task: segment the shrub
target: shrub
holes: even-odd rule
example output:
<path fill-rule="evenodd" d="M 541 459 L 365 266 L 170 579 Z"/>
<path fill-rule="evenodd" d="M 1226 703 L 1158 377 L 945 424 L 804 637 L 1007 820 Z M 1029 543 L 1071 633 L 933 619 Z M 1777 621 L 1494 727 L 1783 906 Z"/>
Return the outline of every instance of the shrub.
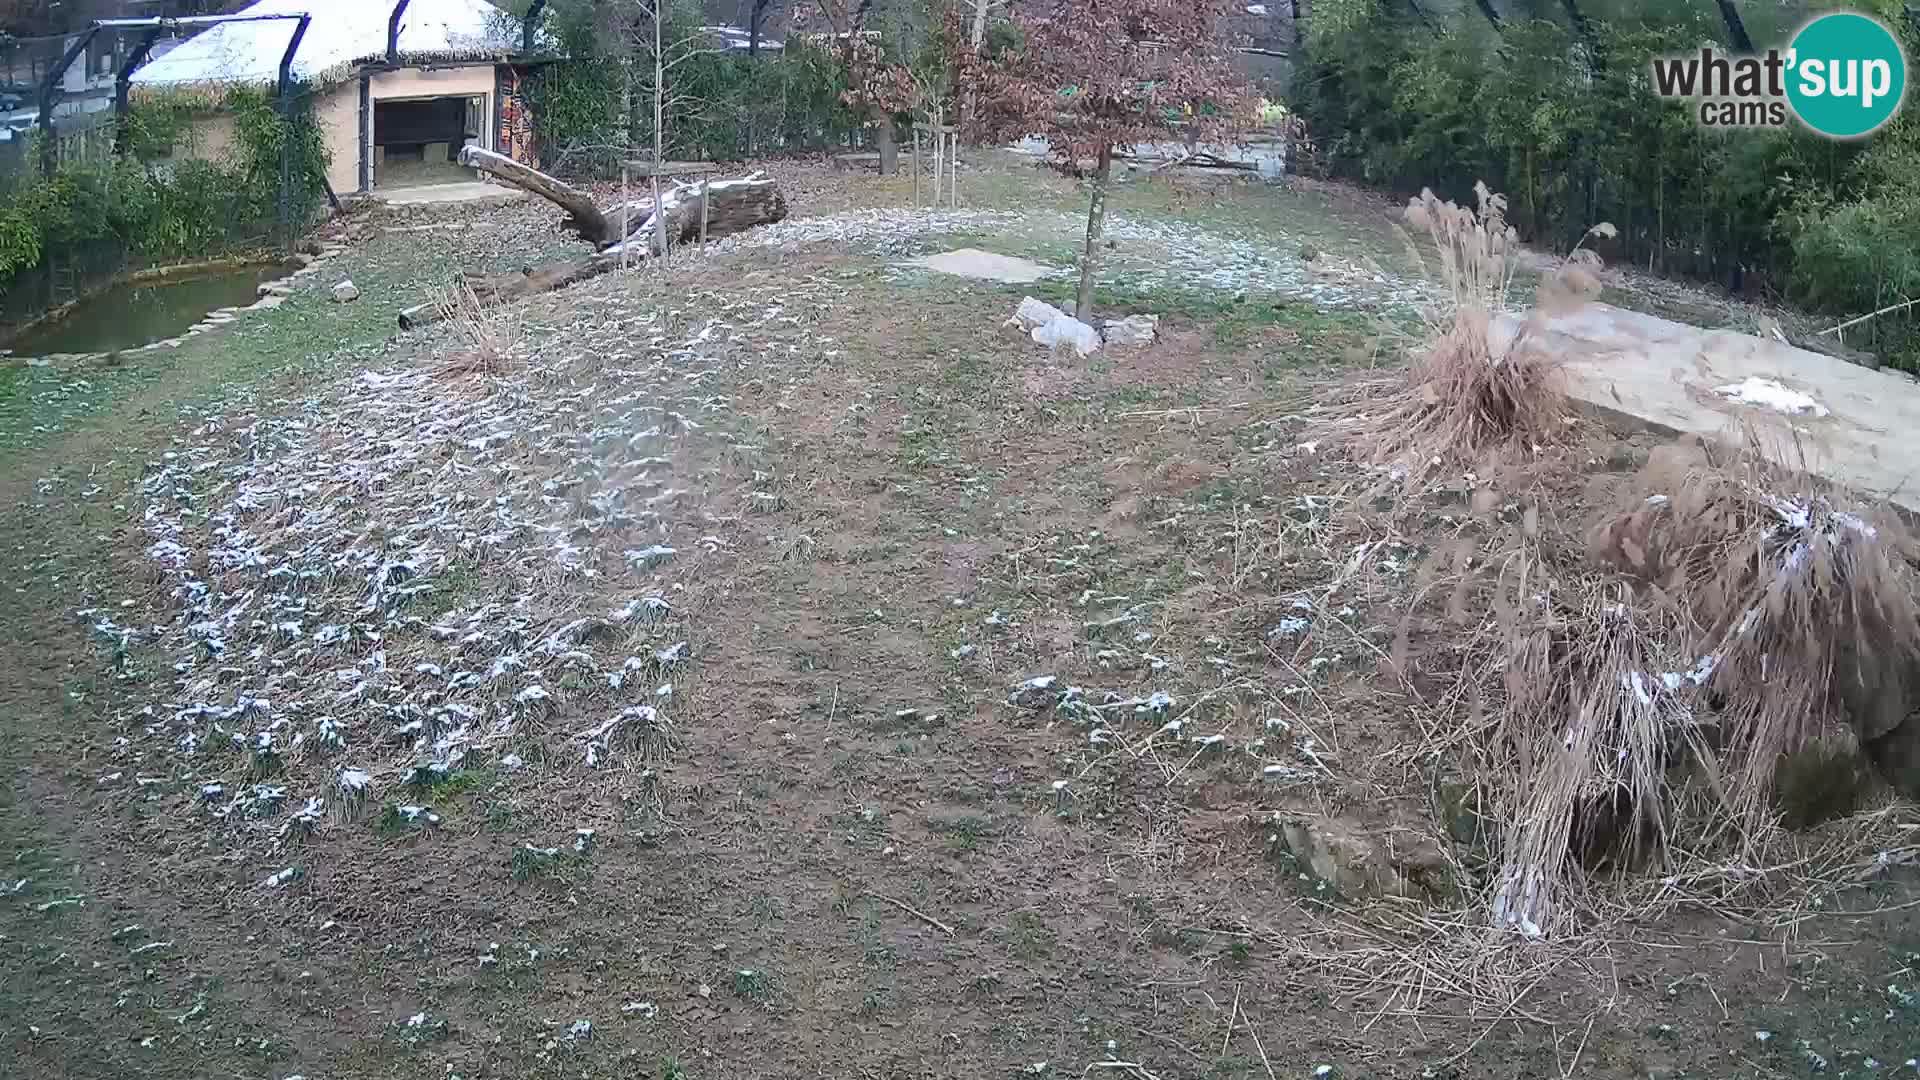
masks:
<path fill-rule="evenodd" d="M 1882 196 L 1863 198 L 1804 214 L 1790 226 L 1792 258 L 1791 291 L 1797 299 L 1812 306 L 1835 311 L 1870 311 L 1920 292 L 1920 204 Z"/>
<path fill-rule="evenodd" d="M 663 135 L 668 157 L 707 160 L 736 160 L 771 150 L 823 147 L 861 125 L 841 99 L 846 85 L 844 70 L 829 53 L 794 42 L 781 51 L 767 51 L 755 61 L 736 51 L 694 52 L 675 66 Z M 653 120 L 647 87 L 635 85 L 631 104 L 623 103 L 625 81 L 618 61 L 588 57 L 550 65 L 534 80 L 529 91 L 544 165 L 564 172 L 617 174 L 620 148 L 651 146 Z M 628 117 L 627 131 L 620 126 L 623 111 Z"/>
<path fill-rule="evenodd" d="M 50 258 L 113 249 L 124 259 L 159 262 L 182 259 L 259 241 L 278 220 L 283 146 L 292 153 L 293 185 L 288 209 L 296 229 L 318 206 L 327 156 L 317 126 L 304 106 L 291 123 L 283 119 L 266 91 L 244 89 L 231 92 L 222 107 L 234 114 L 240 152 L 228 161 L 157 160 L 184 132 L 195 107 L 179 101 L 164 101 L 136 107 L 129 119 L 129 155 L 106 162 L 66 166 L 47 178 L 33 176 L 14 188 L 0 204 L 0 291 Z"/>

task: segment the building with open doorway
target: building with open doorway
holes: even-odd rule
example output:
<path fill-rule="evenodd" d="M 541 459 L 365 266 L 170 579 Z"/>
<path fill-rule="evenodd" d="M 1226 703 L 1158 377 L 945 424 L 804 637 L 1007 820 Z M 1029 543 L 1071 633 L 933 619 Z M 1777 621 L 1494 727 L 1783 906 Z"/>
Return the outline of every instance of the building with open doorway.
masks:
<path fill-rule="evenodd" d="M 291 72 L 301 93 L 314 94 L 313 109 L 329 154 L 328 183 L 339 194 L 468 181 L 475 177 L 456 163 L 460 148 L 471 143 L 531 163 L 535 161 L 530 109 L 522 89 L 534 64 L 518 19 L 482 0 L 261 0 L 236 15 L 309 13 L 311 20 L 292 57 Z M 183 93 L 204 101 L 176 153 L 215 160 L 227 154 L 235 142 L 234 120 L 219 108 L 224 89 L 243 85 L 272 87 L 295 29 L 293 21 L 218 23 L 137 70 L 131 79 L 134 98 Z"/>

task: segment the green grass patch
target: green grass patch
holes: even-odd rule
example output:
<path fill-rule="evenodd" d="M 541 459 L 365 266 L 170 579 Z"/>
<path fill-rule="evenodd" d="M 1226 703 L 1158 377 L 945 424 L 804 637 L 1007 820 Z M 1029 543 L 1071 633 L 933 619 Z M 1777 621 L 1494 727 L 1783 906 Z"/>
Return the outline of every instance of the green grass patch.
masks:
<path fill-rule="evenodd" d="M 1155 287 L 1103 286 L 1095 291 L 1095 304 L 1101 318 L 1115 318 L 1135 314 L 1158 314 L 1165 319 L 1197 323 L 1208 330 L 1214 343 L 1231 350 L 1267 344 L 1288 346 L 1292 367 L 1308 363 L 1341 363 L 1358 359 L 1349 352 L 1365 347 L 1388 330 L 1412 331 L 1411 319 L 1384 321 L 1382 316 L 1363 312 L 1324 310 L 1308 302 L 1270 293 L 1228 293 L 1220 290 Z M 1075 303 L 1077 285 L 1072 281 L 1049 280 L 1007 290 L 1022 295 L 1030 294 L 1070 312 Z"/>
<path fill-rule="evenodd" d="M 452 771 L 422 786 L 424 793 L 434 802 L 448 802 L 462 795 L 490 787 L 497 778 L 497 771 L 491 768 L 463 769 Z"/>
<path fill-rule="evenodd" d="M 529 845 L 523 845 L 514 849 L 509 859 L 509 877 L 516 883 L 547 881 L 567 883 L 575 883 L 587 877 L 588 863 L 587 855 L 562 848 L 536 848 Z"/>

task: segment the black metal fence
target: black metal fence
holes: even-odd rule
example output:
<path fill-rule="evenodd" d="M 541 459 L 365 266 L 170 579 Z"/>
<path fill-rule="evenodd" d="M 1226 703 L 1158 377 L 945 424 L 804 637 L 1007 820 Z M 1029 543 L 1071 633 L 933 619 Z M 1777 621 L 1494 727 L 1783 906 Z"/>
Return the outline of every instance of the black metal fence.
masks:
<path fill-rule="evenodd" d="M 97 35 L 81 46 L 81 35 L 0 39 L 0 192 L 16 184 L 29 169 L 40 167 L 41 142 L 50 137 L 52 145 L 46 148 L 55 163 L 104 160 L 113 150 L 115 84 L 120 50 L 119 35 Z M 52 75 L 76 44 L 80 49 L 51 85 L 51 103 L 45 123 L 40 115 Z"/>

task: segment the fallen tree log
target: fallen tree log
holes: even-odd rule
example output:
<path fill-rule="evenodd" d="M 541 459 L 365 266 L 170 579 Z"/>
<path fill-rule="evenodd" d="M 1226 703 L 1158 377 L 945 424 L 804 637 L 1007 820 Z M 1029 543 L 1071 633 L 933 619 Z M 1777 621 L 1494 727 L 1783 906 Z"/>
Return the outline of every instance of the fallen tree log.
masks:
<path fill-rule="evenodd" d="M 587 194 L 545 173 L 498 153 L 467 145 L 459 152 L 460 163 L 546 199 L 567 212 L 568 216 L 562 225 L 598 247 L 604 247 L 623 239 Z"/>
<path fill-rule="evenodd" d="M 617 253 L 601 253 L 588 257 L 549 264 L 540 268 L 488 275 L 465 273 L 460 276 L 460 284 L 471 291 L 480 303 L 503 303 L 567 287 L 619 268 L 621 260 Z M 455 313 L 457 303 L 450 297 L 437 297 L 431 301 L 402 310 L 397 318 L 401 330 L 411 330 L 448 318 Z"/>
<path fill-rule="evenodd" d="M 627 204 L 625 218 L 627 233 L 621 236 L 622 215 L 617 210 L 610 216 L 594 207 L 601 239 L 593 242 L 603 250 L 593 255 L 517 272 L 487 275 L 462 274 L 463 282 L 482 303 L 502 303 L 571 286 L 621 267 L 661 256 L 666 249 L 706 238 L 721 237 L 785 219 L 787 206 L 776 182 L 755 173 L 740 179 L 710 182 L 704 185 L 678 184 L 662 193 L 658 211 L 651 202 Z M 427 325 L 452 315 L 453 306 L 443 297 L 404 309 L 399 315 L 400 329 L 407 330 Z M 523 165 L 512 164 L 544 182 L 584 199 L 584 194 Z M 570 213 L 566 226 L 585 237 L 581 220 L 566 203 L 555 202 Z M 502 156 L 468 148 L 461 153 L 463 162 L 483 154 L 496 159 Z M 535 186 L 518 185 L 542 194 Z"/>
<path fill-rule="evenodd" d="M 661 209 L 655 212 L 648 203 L 643 219 L 633 224 L 627 247 L 643 237 L 648 241 L 648 255 L 658 255 L 662 230 L 668 245 L 696 242 L 706 238 L 727 236 L 760 225 L 778 222 L 787 216 L 787 206 L 776 182 L 757 173 L 739 179 L 712 181 L 705 185 L 677 184 L 661 194 Z M 657 229 L 654 213 L 664 214 L 665 230 Z"/>
<path fill-rule="evenodd" d="M 589 195 L 549 175 L 497 153 L 469 146 L 461 149 L 461 163 L 550 201 L 567 213 L 562 226 L 604 251 L 655 228 L 652 199 L 633 201 L 603 210 L 593 203 Z M 783 196 L 775 182 L 756 173 L 741 179 L 709 182 L 704 188 L 697 184 L 677 184 L 661 195 L 667 214 L 667 242 L 671 244 L 700 239 L 703 210 L 707 236 L 724 236 L 758 225 L 781 221 L 788 213 Z"/>

